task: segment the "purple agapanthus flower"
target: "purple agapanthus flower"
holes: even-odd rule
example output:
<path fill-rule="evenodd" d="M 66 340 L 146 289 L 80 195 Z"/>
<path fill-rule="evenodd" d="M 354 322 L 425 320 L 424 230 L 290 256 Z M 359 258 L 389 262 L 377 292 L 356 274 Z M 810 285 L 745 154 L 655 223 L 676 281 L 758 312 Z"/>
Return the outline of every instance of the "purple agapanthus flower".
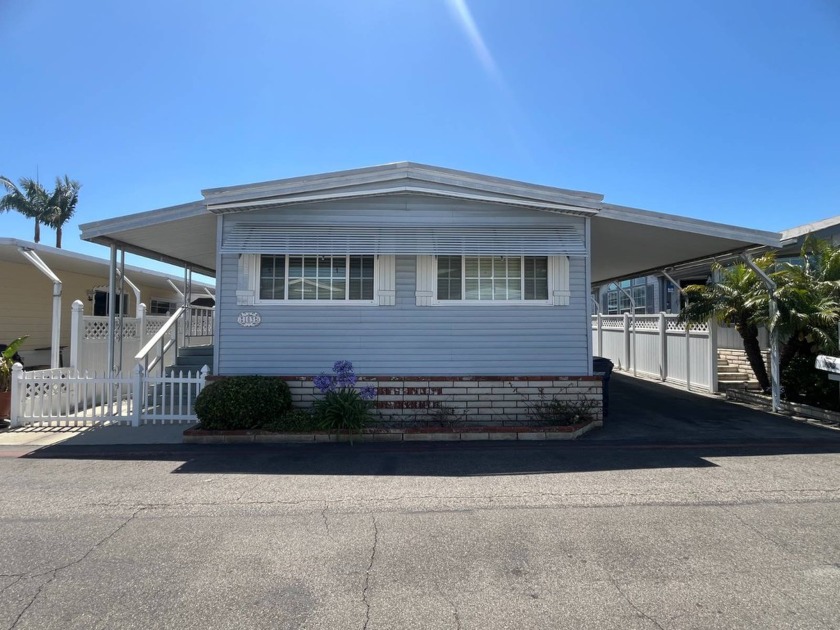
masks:
<path fill-rule="evenodd" d="M 313 379 L 315 387 L 319 389 L 321 393 L 326 393 L 334 390 L 335 386 L 335 380 L 334 376 L 325 373 L 321 373 Z"/>
<path fill-rule="evenodd" d="M 375 388 L 371 386 L 365 386 L 367 387 L 362 387 L 359 391 L 360 398 L 364 400 L 372 400 L 376 397 L 377 393 Z"/>

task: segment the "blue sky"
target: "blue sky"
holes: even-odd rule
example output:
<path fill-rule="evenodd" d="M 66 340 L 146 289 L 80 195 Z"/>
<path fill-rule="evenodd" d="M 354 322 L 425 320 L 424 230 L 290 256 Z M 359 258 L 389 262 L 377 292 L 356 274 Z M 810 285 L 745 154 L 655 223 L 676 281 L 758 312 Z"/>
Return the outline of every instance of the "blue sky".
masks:
<path fill-rule="evenodd" d="M 153 0 L 143 2 L 2 0 L 0 4 L 0 58 L 5 69 L 1 109 L 0 174 L 13 178 L 38 175 L 47 184 L 65 173 L 83 183 L 77 214 L 65 230 L 63 247 L 105 257 L 107 249 L 78 240 L 78 224 L 198 199 L 202 189 L 406 160 L 604 194 L 609 202 L 775 231 L 840 213 L 840 3 L 835 0 L 633 0 L 289 0 L 284 2 Z M 0 214 L 0 235 L 32 239 L 32 225 L 14 213 Z M 41 242 L 54 244 L 54 233 L 47 229 Z"/>

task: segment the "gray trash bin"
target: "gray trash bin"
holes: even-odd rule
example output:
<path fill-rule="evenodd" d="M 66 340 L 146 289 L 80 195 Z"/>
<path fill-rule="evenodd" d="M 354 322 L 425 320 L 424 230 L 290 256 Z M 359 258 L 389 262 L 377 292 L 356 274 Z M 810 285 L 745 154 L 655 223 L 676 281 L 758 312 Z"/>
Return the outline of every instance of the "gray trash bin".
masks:
<path fill-rule="evenodd" d="M 596 375 L 602 375 L 603 416 L 606 418 L 608 414 L 609 386 L 609 382 L 614 365 L 612 361 L 607 358 L 595 356 L 597 357 L 593 357 L 593 373 Z"/>

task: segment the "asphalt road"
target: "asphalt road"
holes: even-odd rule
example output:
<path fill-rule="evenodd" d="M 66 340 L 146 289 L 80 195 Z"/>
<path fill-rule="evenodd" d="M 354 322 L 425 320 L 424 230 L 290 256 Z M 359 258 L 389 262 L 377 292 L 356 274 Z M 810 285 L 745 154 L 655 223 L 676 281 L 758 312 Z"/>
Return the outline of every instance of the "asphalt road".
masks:
<path fill-rule="evenodd" d="M 840 434 L 736 407 L 712 407 L 707 423 L 725 423 L 713 436 L 697 414 L 682 416 L 682 405 L 706 405 L 706 399 L 676 397 L 668 414 L 654 404 L 644 417 L 616 414 L 604 431 L 576 443 L 442 443 L 209 446 L 55 446 L 22 457 L 10 447 L 0 448 L 0 592 L 0 628 L 598 628 L 840 628 L 840 542 Z"/>

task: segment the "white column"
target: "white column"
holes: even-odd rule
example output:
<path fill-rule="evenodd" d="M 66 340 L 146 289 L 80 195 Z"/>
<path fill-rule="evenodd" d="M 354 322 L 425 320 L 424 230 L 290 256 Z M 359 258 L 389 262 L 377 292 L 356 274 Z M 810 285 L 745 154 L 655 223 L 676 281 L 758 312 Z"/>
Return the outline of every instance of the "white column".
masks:
<path fill-rule="evenodd" d="M 145 346 L 146 340 L 146 312 L 147 308 L 144 303 L 139 303 L 137 307 L 137 318 L 139 345 L 136 352 L 138 352 Z"/>
<path fill-rule="evenodd" d="M 710 393 L 715 394 L 718 388 L 718 355 L 717 350 L 718 340 L 717 342 L 718 331 L 717 322 L 713 316 L 709 322 L 709 349 L 710 353 L 709 370 L 710 368 L 709 379 Z"/>
<path fill-rule="evenodd" d="M 624 358 L 624 367 L 625 371 L 628 371 L 630 367 L 630 316 L 626 311 L 623 315 L 623 324 Z"/>
<path fill-rule="evenodd" d="M 23 376 L 24 378 L 23 367 L 20 363 L 15 363 L 12 368 L 11 381 L 11 393 L 10 426 L 15 427 L 21 425 L 21 402 L 24 389 Z"/>
<path fill-rule="evenodd" d="M 81 362 L 84 340 L 84 304 L 79 300 L 75 300 L 71 307 L 71 329 L 69 367 L 79 370 L 81 369 Z"/>
<path fill-rule="evenodd" d="M 660 378 L 662 381 L 666 381 L 668 372 L 667 363 L 667 324 L 666 317 L 664 312 L 659 312 L 659 352 Z"/>

